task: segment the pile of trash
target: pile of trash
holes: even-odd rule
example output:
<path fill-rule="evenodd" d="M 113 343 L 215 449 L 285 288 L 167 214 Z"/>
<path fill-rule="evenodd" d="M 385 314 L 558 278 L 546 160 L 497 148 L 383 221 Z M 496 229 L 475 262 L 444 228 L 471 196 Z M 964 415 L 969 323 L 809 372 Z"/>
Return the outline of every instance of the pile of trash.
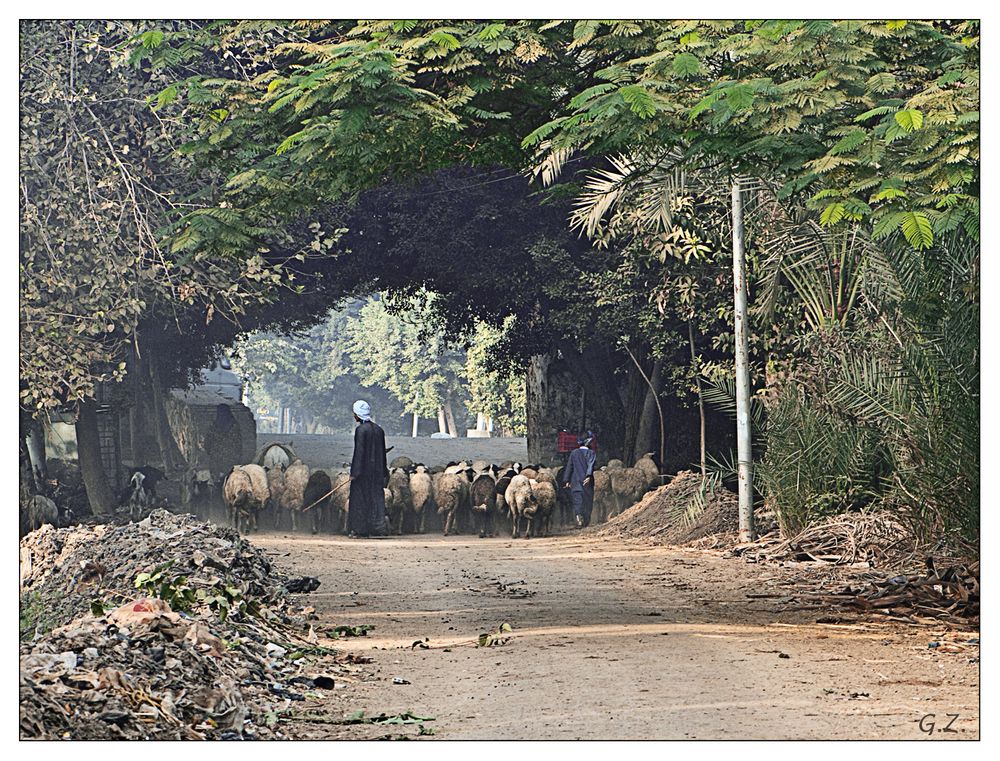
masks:
<path fill-rule="evenodd" d="M 690 471 L 680 471 L 668 484 L 646 494 L 641 501 L 605 523 L 598 530 L 598 535 L 634 539 L 649 539 L 657 543 L 670 544 L 686 544 L 710 538 L 731 543 L 738 532 L 738 496 L 724 487 L 714 487 L 702 479 L 701 475 Z"/>
<path fill-rule="evenodd" d="M 284 737 L 272 717 L 307 691 L 331 689 L 351 668 L 329 648 L 322 647 L 308 620 L 315 617 L 311 608 L 296 608 L 285 588 L 315 588 L 316 580 L 289 580 L 274 568 L 266 556 L 229 529 L 201 522 L 189 516 L 157 511 L 139 523 L 120 526 L 82 526 L 65 529 L 47 527 L 26 536 L 21 544 L 20 738 L 25 739 L 240 739 Z"/>
<path fill-rule="evenodd" d="M 216 589 L 225 578 L 246 599 L 253 599 L 261 603 L 273 601 L 288 580 L 274 568 L 266 555 L 229 528 L 203 522 L 191 515 L 176 514 L 158 508 L 137 523 L 83 525 L 60 529 L 47 525 L 25 537 L 20 544 L 20 585 L 22 612 L 37 611 L 41 630 L 64 624 L 91 610 L 94 600 L 118 605 L 136 596 L 135 580 L 138 574 L 171 562 L 170 576 L 182 575 L 190 589 Z M 33 636 L 36 622 L 22 615 L 21 638 Z"/>

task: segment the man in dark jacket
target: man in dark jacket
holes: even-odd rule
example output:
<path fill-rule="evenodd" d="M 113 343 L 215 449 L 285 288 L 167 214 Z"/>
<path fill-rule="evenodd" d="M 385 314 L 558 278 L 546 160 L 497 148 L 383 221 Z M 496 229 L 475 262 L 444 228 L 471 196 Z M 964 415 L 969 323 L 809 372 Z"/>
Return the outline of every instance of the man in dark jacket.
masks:
<path fill-rule="evenodd" d="M 371 409 L 367 402 L 360 400 L 353 404 L 354 419 L 360 424 L 355 428 L 354 450 L 350 473 L 351 479 L 348 517 L 349 533 L 350 537 L 367 537 L 373 535 L 387 535 L 388 523 L 383 490 L 388 476 L 384 431 L 371 420 Z"/>
<path fill-rule="evenodd" d="M 571 452 L 565 472 L 566 486 L 570 490 L 577 529 L 589 525 L 593 505 L 594 491 L 593 469 L 596 459 L 596 453 L 588 448 L 592 442 L 592 435 L 588 432 L 587 436 L 578 439 L 579 447 Z"/>

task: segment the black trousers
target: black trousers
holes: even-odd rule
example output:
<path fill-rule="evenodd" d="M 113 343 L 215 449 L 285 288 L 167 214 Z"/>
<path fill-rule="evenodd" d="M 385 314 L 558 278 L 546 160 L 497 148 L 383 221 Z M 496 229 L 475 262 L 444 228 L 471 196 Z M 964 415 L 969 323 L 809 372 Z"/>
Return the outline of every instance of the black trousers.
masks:
<path fill-rule="evenodd" d="M 585 526 L 589 524 L 593 507 L 594 495 L 594 488 L 592 483 L 583 486 L 581 490 L 573 489 L 571 493 L 574 514 L 580 516 Z"/>

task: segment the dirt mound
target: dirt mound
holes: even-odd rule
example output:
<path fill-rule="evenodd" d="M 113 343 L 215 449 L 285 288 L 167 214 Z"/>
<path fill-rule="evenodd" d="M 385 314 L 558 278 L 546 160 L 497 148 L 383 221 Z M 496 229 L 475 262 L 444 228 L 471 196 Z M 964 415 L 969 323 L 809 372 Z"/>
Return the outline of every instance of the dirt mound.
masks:
<path fill-rule="evenodd" d="M 160 510 L 137 523 L 120 526 L 81 526 L 65 529 L 47 527 L 28 535 L 21 543 L 20 737 L 26 739 L 225 739 L 282 737 L 268 717 L 290 700 L 303 700 L 304 691 L 332 689 L 335 675 L 354 670 L 321 645 L 308 620 L 316 617 L 310 608 L 296 609 L 285 587 L 312 589 L 317 584 L 293 584 L 271 564 L 265 554 L 230 530 Z"/>
<path fill-rule="evenodd" d="M 738 533 L 738 496 L 726 489 L 706 487 L 702 490 L 702 477 L 690 471 L 681 471 L 668 484 L 648 493 L 636 504 L 598 528 L 597 535 L 621 538 L 650 539 L 657 543 L 672 544 L 684 544 L 712 537 L 726 539 Z"/>

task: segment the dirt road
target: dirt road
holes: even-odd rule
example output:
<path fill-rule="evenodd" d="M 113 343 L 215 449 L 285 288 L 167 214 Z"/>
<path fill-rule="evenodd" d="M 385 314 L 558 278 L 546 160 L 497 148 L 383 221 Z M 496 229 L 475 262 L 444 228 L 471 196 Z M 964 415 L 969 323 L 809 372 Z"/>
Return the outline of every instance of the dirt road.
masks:
<path fill-rule="evenodd" d="M 958 654 L 928 649 L 928 642 L 950 636 L 965 640 L 978 634 L 946 635 L 933 630 L 880 624 L 816 624 L 816 612 L 781 612 L 767 599 L 749 598 L 768 569 L 691 550 L 637 546 L 572 535 L 526 541 L 431 535 L 369 540 L 272 534 L 252 538 L 291 571 L 320 577 L 321 589 L 299 599 L 318 608 L 320 631 L 338 625 L 375 625 L 367 637 L 338 640 L 337 646 L 373 658 L 366 677 L 337 691 L 326 707 L 331 714 L 411 712 L 436 719 L 425 724 L 441 739 L 733 739 L 924 738 L 919 721 L 938 739 L 978 739 L 979 651 L 975 645 Z M 315 725 L 315 737 L 375 737 L 386 728 Z M 476 637 L 503 622 L 513 625 L 510 641 L 495 647 L 476 647 Z M 391 727 L 398 734 L 416 735 L 415 726 Z M 395 686 L 394 676 L 411 683 Z"/>

